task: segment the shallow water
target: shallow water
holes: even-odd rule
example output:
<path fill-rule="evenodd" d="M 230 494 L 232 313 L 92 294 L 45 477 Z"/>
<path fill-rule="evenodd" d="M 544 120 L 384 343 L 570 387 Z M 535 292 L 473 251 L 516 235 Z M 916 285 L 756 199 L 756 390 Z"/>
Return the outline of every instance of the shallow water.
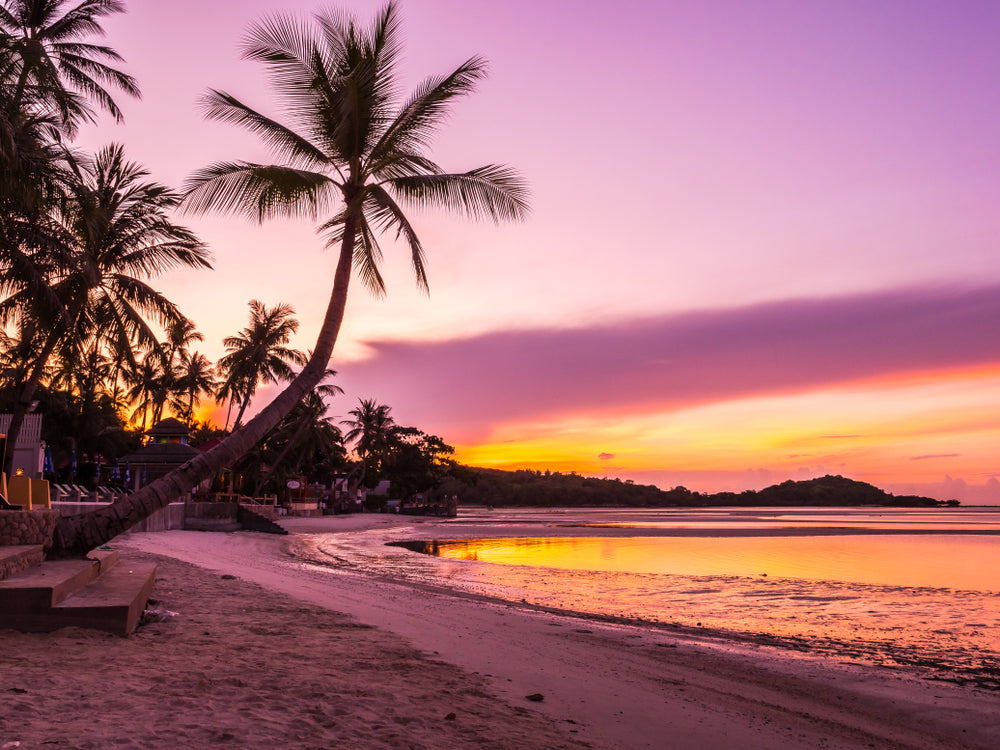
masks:
<path fill-rule="evenodd" d="M 477 561 L 496 564 L 604 572 L 669 575 L 777 577 L 887 585 L 892 586 L 945 588 L 1000 593 L 1000 536 L 978 535 L 899 536 L 691 537 L 612 537 L 497 538 L 439 541 L 431 545 L 414 545 L 409 548 L 445 558 Z"/>
<path fill-rule="evenodd" d="M 437 540 L 421 533 L 420 526 L 350 535 L 325 535 L 314 540 L 315 558 L 374 573 L 532 605 L 650 624 L 697 628 L 885 665 L 916 665 L 931 668 L 936 675 L 1000 689 L 1000 513 L 992 510 L 924 510 L 732 509 L 703 511 L 519 511 L 470 514 L 435 529 Z M 399 541 L 438 552 L 439 557 L 385 544 Z"/>

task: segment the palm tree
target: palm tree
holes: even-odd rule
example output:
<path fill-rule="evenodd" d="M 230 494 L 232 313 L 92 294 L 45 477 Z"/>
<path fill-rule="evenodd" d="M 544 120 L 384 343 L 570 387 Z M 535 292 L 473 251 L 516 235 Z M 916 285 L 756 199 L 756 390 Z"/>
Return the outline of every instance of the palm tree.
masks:
<path fill-rule="evenodd" d="M 348 412 L 353 418 L 342 422 L 349 430 L 345 435 L 345 442 L 355 442 L 354 448 L 361 461 L 361 473 L 357 481 L 358 486 L 363 484 L 369 466 L 374 466 L 377 470 L 381 459 L 389 445 L 398 425 L 390 414 L 392 408 L 383 404 L 379 404 L 373 399 L 361 399 L 358 407 Z"/>
<path fill-rule="evenodd" d="M 171 322 L 166 328 L 166 337 L 162 346 L 166 362 L 172 367 L 177 359 L 183 359 L 187 354 L 189 346 L 196 341 L 204 341 L 204 335 L 197 330 L 193 321 L 183 317 Z"/>
<path fill-rule="evenodd" d="M 226 375 L 222 391 L 231 397 L 231 401 L 238 400 L 240 404 L 233 430 L 238 428 L 259 383 L 274 383 L 293 380 L 294 374 L 290 364 L 304 365 L 307 359 L 300 351 L 286 347 L 299 325 L 291 305 L 279 304 L 269 309 L 259 300 L 250 300 L 250 325 L 235 336 L 224 338 L 223 343 L 228 353 L 219 359 L 218 366 Z"/>
<path fill-rule="evenodd" d="M 120 112 L 104 85 L 113 85 L 136 97 L 139 93 L 133 78 L 105 64 L 122 59 L 113 49 L 89 43 L 86 38 L 103 34 L 101 18 L 123 11 L 124 6 L 115 0 L 84 0 L 76 7 L 67 7 L 67 0 L 0 0 L 0 262 L 1 284 L 9 291 L 10 286 L 30 287 L 37 311 L 45 304 L 47 317 L 60 317 L 65 313 L 47 282 L 54 262 L 62 260 L 63 239 L 49 212 L 65 195 L 65 181 L 69 178 L 68 153 L 61 142 L 63 134 L 71 135 L 80 121 L 95 119 L 88 98 L 120 119 Z"/>
<path fill-rule="evenodd" d="M 0 39 L 8 57 L 6 76 L 13 79 L 9 100 L 11 108 L 20 109 L 28 101 L 43 102 L 57 112 L 64 128 L 71 134 L 80 120 L 95 121 L 95 114 L 88 101 L 94 101 L 118 121 L 122 119 L 121 111 L 105 87 L 110 84 L 135 97 L 140 95 L 134 78 L 106 64 L 122 62 L 122 57 L 111 48 L 83 41 L 88 37 L 104 33 L 99 21 L 104 17 L 124 12 L 124 4 L 116 0 L 84 0 L 73 7 L 65 0 L 0 0 Z"/>
<path fill-rule="evenodd" d="M 147 353 L 142 362 L 125 372 L 125 378 L 126 384 L 132 386 L 125 392 L 125 398 L 135 407 L 129 421 L 133 424 L 137 424 L 141 415 L 141 427 L 144 433 L 147 428 L 147 417 L 152 412 L 155 420 L 156 406 L 165 395 L 167 391 L 166 377 L 164 373 L 162 354 L 156 349 Z"/>
<path fill-rule="evenodd" d="M 204 340 L 204 335 L 197 331 L 194 323 L 186 318 L 180 317 L 166 324 L 164 341 L 158 345 L 163 360 L 164 382 L 166 389 L 162 394 L 162 398 L 156 405 L 154 412 L 154 423 L 159 420 L 169 399 L 172 410 L 179 416 L 184 415 L 187 391 L 179 382 L 188 364 L 185 360 L 189 353 L 188 346 L 194 342 Z"/>
<path fill-rule="evenodd" d="M 194 406 L 199 402 L 201 393 L 208 395 L 214 392 L 217 386 L 214 376 L 214 369 L 208 359 L 203 355 L 197 352 L 189 353 L 185 351 L 181 356 L 180 363 L 174 384 L 175 398 L 171 405 L 173 410 L 190 425 L 193 420 Z"/>
<path fill-rule="evenodd" d="M 100 330 L 101 338 L 131 359 L 132 344 L 149 347 L 157 345 L 156 336 L 144 317 L 149 316 L 166 325 L 181 317 L 174 304 L 142 279 L 175 267 L 211 268 L 205 247 L 189 230 L 173 223 L 167 213 L 178 204 L 179 196 L 160 184 L 142 181 L 149 174 L 142 167 L 125 159 L 121 146 L 113 144 L 100 151 L 92 163 L 74 159 L 69 198 L 58 212 L 59 226 L 65 231 L 65 259 L 50 271 L 54 277 L 49 283 L 64 311 L 62 318 L 50 321 L 47 337 L 35 359 L 31 373 L 20 388 L 7 439 L 14 441 L 49 357 L 58 345 L 73 346 Z M 0 303 L 0 314 L 31 316 L 37 304 L 28 288 L 19 290 Z"/>
<path fill-rule="evenodd" d="M 425 80 L 410 97 L 398 105 L 399 14 L 392 2 L 380 11 L 370 28 L 362 28 L 352 19 L 329 10 L 315 15 L 313 24 L 279 15 L 252 26 L 244 46 L 244 57 L 266 64 L 292 126 L 286 126 L 222 92 L 211 92 L 206 103 L 208 117 L 240 125 L 261 137 L 286 164 L 218 163 L 200 171 L 189 181 L 187 206 L 194 211 L 218 210 L 242 213 L 259 221 L 272 216 L 316 216 L 329 208 L 335 212 L 320 226 L 339 253 L 328 306 L 312 356 L 295 379 L 256 416 L 222 443 L 109 509 L 59 520 L 54 540 L 56 554 L 81 554 L 117 535 L 187 491 L 251 449 L 324 377 L 342 324 L 353 265 L 370 288 L 380 289 L 378 233 L 392 231 L 408 245 L 419 285 L 426 286 L 422 245 L 397 200 L 408 201 L 419 207 L 436 205 L 492 220 L 519 219 L 527 214 L 527 188 L 513 170 L 492 165 L 460 173 L 447 173 L 423 153 L 454 100 L 470 93 L 486 71 L 484 61 L 473 57 L 448 75 Z"/>
<path fill-rule="evenodd" d="M 254 491 L 254 496 L 259 496 L 265 482 L 275 474 L 277 469 L 284 466 L 290 457 L 295 459 L 290 473 L 297 474 L 305 460 L 319 458 L 329 464 L 331 459 L 339 459 L 343 453 L 343 436 L 331 417 L 327 415 L 327 399 L 343 393 L 343 389 L 333 383 L 321 382 L 301 400 L 279 424 L 272 433 L 273 441 L 282 447 L 277 456 L 269 461 L 270 468 L 263 472 Z M 323 379 L 325 381 L 336 376 L 336 370 L 328 369 Z"/>

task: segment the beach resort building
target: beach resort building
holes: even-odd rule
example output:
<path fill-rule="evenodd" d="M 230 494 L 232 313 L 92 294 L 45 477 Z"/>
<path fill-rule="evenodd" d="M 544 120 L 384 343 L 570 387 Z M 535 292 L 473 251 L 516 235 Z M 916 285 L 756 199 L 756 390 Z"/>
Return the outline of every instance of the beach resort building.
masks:
<path fill-rule="evenodd" d="M 125 456 L 122 460 L 129 466 L 131 480 L 128 489 L 137 489 L 163 476 L 202 452 L 189 444 L 189 429 L 185 424 L 174 418 L 167 418 L 157 423 L 145 433 L 147 440 L 146 444 L 136 452 Z"/>
<path fill-rule="evenodd" d="M 30 413 L 25 415 L 16 446 L 6 446 L 6 452 L 13 451 L 12 473 L 16 475 L 19 473 L 32 479 L 38 479 L 42 477 L 42 471 L 45 445 L 41 438 L 42 414 L 36 413 Z M 9 430 L 12 414 L 0 414 L 0 436 L 5 436 Z"/>

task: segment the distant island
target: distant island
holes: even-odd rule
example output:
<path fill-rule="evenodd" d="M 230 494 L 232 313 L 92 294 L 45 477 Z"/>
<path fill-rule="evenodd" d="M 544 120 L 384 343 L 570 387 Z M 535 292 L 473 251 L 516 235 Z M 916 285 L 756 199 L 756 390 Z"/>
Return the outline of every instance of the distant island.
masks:
<path fill-rule="evenodd" d="M 850 506 L 921 507 L 957 507 L 958 500 L 939 501 L 932 498 L 909 495 L 896 496 L 867 483 L 833 475 L 802 481 L 788 481 L 757 491 L 706 493 L 691 491 L 684 487 L 662 490 L 653 485 L 636 484 L 628 480 L 591 478 L 572 473 L 546 472 L 527 470 L 512 471 L 460 466 L 443 483 L 439 491 L 449 495 L 458 495 L 462 504 L 483 505 L 498 507 L 527 506 L 549 507 L 564 506 L 689 507 L 772 506 L 784 507 L 803 506 L 841 507 Z"/>

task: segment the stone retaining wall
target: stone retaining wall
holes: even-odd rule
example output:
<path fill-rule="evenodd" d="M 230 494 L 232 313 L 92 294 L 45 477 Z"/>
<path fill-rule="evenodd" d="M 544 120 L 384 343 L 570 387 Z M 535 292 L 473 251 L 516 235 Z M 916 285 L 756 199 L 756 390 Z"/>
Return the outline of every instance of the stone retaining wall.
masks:
<path fill-rule="evenodd" d="M 60 515 L 58 511 L 52 510 L 0 510 L 0 545 L 4 546 L 25 545 L 43 545 L 46 549 L 52 547 L 52 538 L 55 527 Z"/>

